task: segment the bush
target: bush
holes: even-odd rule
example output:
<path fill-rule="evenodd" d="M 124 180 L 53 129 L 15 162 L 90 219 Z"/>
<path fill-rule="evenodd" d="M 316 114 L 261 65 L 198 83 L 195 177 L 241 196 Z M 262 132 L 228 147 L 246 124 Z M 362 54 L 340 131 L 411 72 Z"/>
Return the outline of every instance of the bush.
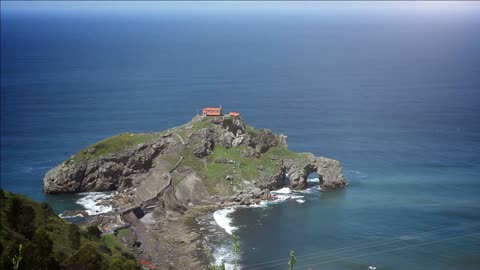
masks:
<path fill-rule="evenodd" d="M 15 227 L 17 232 L 24 235 L 27 239 L 32 239 L 35 233 L 36 228 L 35 223 L 35 218 L 36 214 L 34 208 L 28 205 L 21 205 L 20 209 L 19 214 L 16 219 L 16 225 Z"/>
<path fill-rule="evenodd" d="M 80 242 L 81 236 L 80 231 L 77 225 L 73 224 L 69 224 L 68 229 L 68 238 L 70 242 L 70 247 L 75 250 L 77 250 L 80 246 Z"/>
<path fill-rule="evenodd" d="M 98 228 L 98 227 L 94 225 L 91 225 L 87 227 L 87 234 L 92 237 L 96 239 L 98 239 L 100 238 L 102 233 L 101 232 Z"/>
<path fill-rule="evenodd" d="M 123 265 L 123 266 L 122 270 L 133 270 L 140 269 L 138 263 L 134 260 L 126 260 Z"/>
<path fill-rule="evenodd" d="M 73 270 L 97 270 L 102 269 L 103 263 L 103 258 L 94 245 L 89 243 L 86 243 L 76 252 L 70 257 L 66 260 L 65 265 L 66 263 L 66 269 Z"/>

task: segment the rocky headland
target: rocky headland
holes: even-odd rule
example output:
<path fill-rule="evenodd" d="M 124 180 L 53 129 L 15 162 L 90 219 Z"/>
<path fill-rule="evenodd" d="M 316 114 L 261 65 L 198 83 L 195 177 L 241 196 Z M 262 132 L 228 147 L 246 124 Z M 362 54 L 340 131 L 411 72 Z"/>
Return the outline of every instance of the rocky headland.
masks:
<path fill-rule="evenodd" d="M 257 130 L 249 126 L 239 117 L 213 117 L 197 116 L 186 124 L 159 133 L 137 134 L 124 133 L 101 141 L 82 150 L 48 172 L 44 179 L 44 192 L 49 193 L 72 193 L 96 191 L 115 191 L 111 203 L 114 207 L 113 213 L 92 219 L 107 232 L 114 232 L 131 247 L 139 258 L 146 258 L 162 269 L 203 269 L 206 263 L 202 258 L 201 238 L 195 224 L 195 217 L 208 210 L 238 204 L 246 205 L 272 199 L 270 191 L 283 188 L 287 183 L 292 191 L 306 189 L 308 175 L 314 172 L 318 173 L 320 187 L 324 191 L 347 186 L 339 161 L 306 153 L 298 153 L 288 150 L 286 136 L 274 134 L 268 129 Z"/>

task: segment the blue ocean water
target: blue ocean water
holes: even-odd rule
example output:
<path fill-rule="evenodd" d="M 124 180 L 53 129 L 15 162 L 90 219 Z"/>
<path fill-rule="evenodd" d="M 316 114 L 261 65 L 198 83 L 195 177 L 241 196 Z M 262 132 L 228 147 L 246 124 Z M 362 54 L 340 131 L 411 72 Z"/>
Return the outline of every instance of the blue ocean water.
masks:
<path fill-rule="evenodd" d="M 241 208 L 232 214 L 232 225 L 236 227 L 242 249 L 240 261 L 244 269 L 285 269 L 289 251 L 293 248 L 298 256 L 297 269 L 367 269 L 371 265 L 381 269 L 478 269 L 480 265 L 480 154 L 480 20 L 478 13 L 461 16 L 386 15 L 365 13 L 336 15 L 324 13 L 261 16 L 257 14 L 211 15 L 152 13 L 142 16 L 127 13 L 94 13 L 8 12 L 2 8 L 1 25 L 1 188 L 52 203 L 56 211 L 75 208 L 78 195 L 49 196 L 42 193 L 42 177 L 48 170 L 84 147 L 106 137 L 123 132 L 146 132 L 163 130 L 190 120 L 204 106 L 222 105 L 226 110 L 239 111 L 249 124 L 287 134 L 290 150 L 306 151 L 340 160 L 350 185 L 343 191 L 304 194 L 305 204 L 292 200 L 262 208 Z"/>

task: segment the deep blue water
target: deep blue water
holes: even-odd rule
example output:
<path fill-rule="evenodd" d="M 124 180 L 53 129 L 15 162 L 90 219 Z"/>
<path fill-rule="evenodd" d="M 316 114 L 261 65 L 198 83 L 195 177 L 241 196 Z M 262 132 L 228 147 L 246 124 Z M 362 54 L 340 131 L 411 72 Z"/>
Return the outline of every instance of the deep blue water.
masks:
<path fill-rule="evenodd" d="M 347 189 L 333 192 L 308 194 L 304 204 L 291 201 L 263 208 L 237 210 L 232 216 L 242 248 L 241 264 L 247 269 L 285 269 L 289 250 L 293 248 L 298 256 L 313 254 L 314 258 L 298 257 L 299 269 L 368 269 L 369 264 L 381 269 L 479 269 L 480 236 L 480 206 L 480 14 L 451 17 L 353 14 L 335 16 L 325 13 L 285 16 L 234 15 L 222 16 L 169 15 L 165 13 L 137 16 L 126 13 L 88 13 L 8 12 L 2 9 L 1 24 L 1 187 L 52 204 L 58 212 L 75 207 L 72 196 L 48 196 L 42 193 L 42 179 L 46 171 L 89 144 L 118 133 L 158 131 L 182 124 L 190 119 L 204 106 L 222 105 L 227 110 L 239 111 L 250 125 L 288 134 L 289 149 L 310 152 L 340 160 L 350 184 Z M 396 240 L 379 245 L 346 249 L 325 255 L 318 253 L 392 239 Z M 249 266 L 282 258 L 278 263 Z"/>

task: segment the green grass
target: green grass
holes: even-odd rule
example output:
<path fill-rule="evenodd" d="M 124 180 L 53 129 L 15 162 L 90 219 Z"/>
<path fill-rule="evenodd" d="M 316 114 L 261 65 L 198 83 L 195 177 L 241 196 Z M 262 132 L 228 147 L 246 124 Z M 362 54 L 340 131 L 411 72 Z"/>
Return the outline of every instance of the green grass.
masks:
<path fill-rule="evenodd" d="M 161 132 L 159 133 L 142 133 L 138 134 L 128 133 L 124 133 L 113 136 L 98 142 L 83 149 L 73 156 L 73 161 L 82 161 L 94 159 L 102 156 L 119 152 L 129 147 L 150 141 L 157 138 L 166 133 L 167 132 Z M 187 123 L 171 130 L 170 131 L 178 134 L 185 140 L 190 134 L 208 126 L 212 122 L 212 118 L 202 118 L 198 117 Z M 179 141 L 178 137 L 174 136 L 175 139 Z"/>
<path fill-rule="evenodd" d="M 246 149 L 247 146 L 243 145 L 233 148 L 227 149 L 217 145 L 215 148 L 213 153 L 208 157 L 207 174 L 207 179 L 205 184 L 209 193 L 214 194 L 221 193 L 226 190 L 228 194 L 233 194 L 233 186 L 241 187 L 243 180 L 252 181 L 261 178 L 264 172 L 269 173 L 275 172 L 277 169 L 277 165 L 280 159 L 294 159 L 303 158 L 302 154 L 298 154 L 287 149 L 286 147 L 278 146 L 270 148 L 266 153 L 261 154 L 259 158 L 253 157 L 242 157 L 241 152 Z M 235 160 L 236 164 L 229 164 L 215 163 L 214 161 L 221 157 L 225 157 L 230 160 Z M 226 175 L 233 175 L 234 179 L 232 180 L 226 180 Z M 262 172 L 256 167 L 261 165 L 263 168 Z M 230 184 L 231 181 L 234 185 Z"/>
<path fill-rule="evenodd" d="M 122 252 L 129 253 L 131 252 L 128 249 L 115 235 L 111 234 L 106 234 L 108 235 L 103 235 L 101 239 L 107 246 L 112 252 L 112 254 L 118 253 L 120 256 Z"/>
<path fill-rule="evenodd" d="M 145 133 L 139 134 L 125 133 L 121 133 L 123 134 L 116 135 L 96 143 L 82 150 L 73 156 L 75 161 L 94 159 L 101 156 L 118 152 L 122 151 L 128 147 L 143 143 L 158 137 L 159 135 L 156 133 Z"/>
<path fill-rule="evenodd" d="M 254 128 L 254 127 L 247 125 L 246 124 L 246 129 L 247 133 L 253 137 L 257 136 L 259 132 L 259 131 Z"/>
<path fill-rule="evenodd" d="M 132 235 L 130 229 L 128 228 L 124 228 L 126 229 L 122 229 L 118 231 L 118 236 L 121 237 L 130 237 Z"/>
<path fill-rule="evenodd" d="M 173 132 L 175 132 L 181 136 L 184 140 L 191 134 L 203 128 L 204 128 L 208 127 L 211 123 L 212 122 L 212 118 L 206 117 L 196 117 L 191 121 L 185 124 L 174 129 L 173 128 Z"/>

